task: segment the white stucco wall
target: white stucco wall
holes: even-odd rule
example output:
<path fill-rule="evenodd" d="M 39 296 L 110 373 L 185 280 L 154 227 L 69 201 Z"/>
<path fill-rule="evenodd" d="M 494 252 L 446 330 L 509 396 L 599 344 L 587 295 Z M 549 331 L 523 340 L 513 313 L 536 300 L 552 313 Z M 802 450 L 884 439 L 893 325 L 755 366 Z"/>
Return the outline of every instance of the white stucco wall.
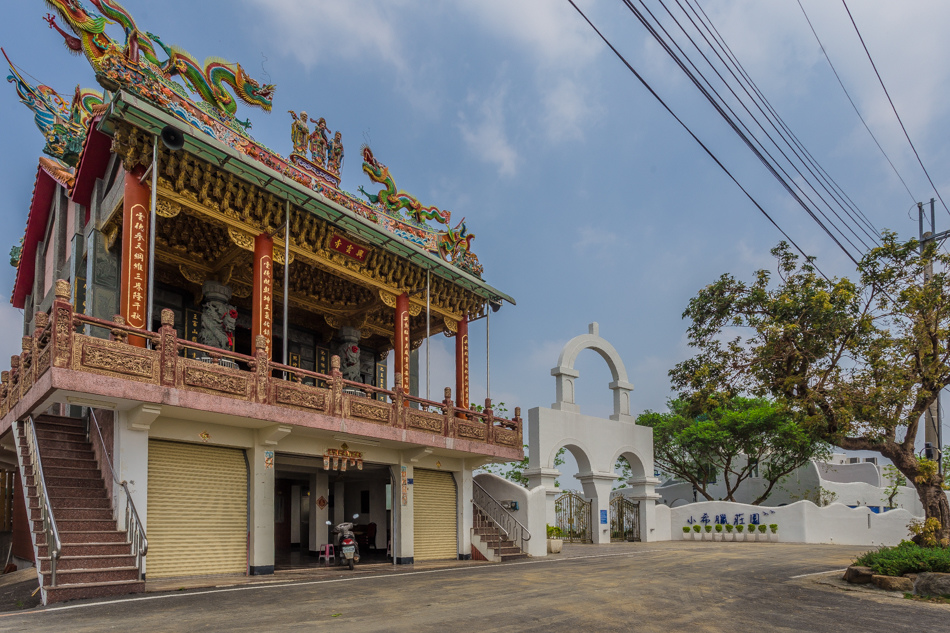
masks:
<path fill-rule="evenodd" d="M 836 503 L 826 507 L 819 507 L 809 501 L 801 501 L 783 507 L 764 507 L 728 502 L 715 501 L 697 503 L 671 509 L 671 534 L 673 539 L 683 539 L 682 526 L 702 521 L 705 514 L 712 522 L 717 515 L 725 514 L 729 523 L 734 523 L 738 514 L 748 526 L 752 514 L 758 514 L 762 524 L 778 524 L 779 542 L 821 543 L 876 546 L 885 545 L 895 545 L 909 536 L 907 525 L 914 516 L 902 508 L 877 515 L 866 507 L 852 508 Z"/>
<path fill-rule="evenodd" d="M 546 545 L 546 521 L 545 516 L 546 492 L 544 486 L 537 486 L 530 490 L 491 473 L 481 473 L 472 478 L 490 495 L 498 501 L 514 500 L 518 503 L 519 509 L 510 511 L 514 517 L 526 527 L 531 535 L 531 539 L 527 542 L 527 552 L 529 556 L 543 556 L 547 554 Z"/>

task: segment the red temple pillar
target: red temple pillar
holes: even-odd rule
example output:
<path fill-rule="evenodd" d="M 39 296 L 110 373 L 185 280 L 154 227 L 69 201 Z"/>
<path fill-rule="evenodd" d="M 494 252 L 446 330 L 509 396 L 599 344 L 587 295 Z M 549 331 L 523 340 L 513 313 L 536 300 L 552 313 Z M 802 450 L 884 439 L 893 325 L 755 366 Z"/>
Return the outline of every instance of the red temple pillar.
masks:
<path fill-rule="evenodd" d="M 409 297 L 407 293 L 403 293 L 396 298 L 395 320 L 394 324 L 395 338 L 395 349 L 394 372 L 401 375 L 403 389 L 408 393 L 409 385 L 410 346 L 409 301 Z"/>
<path fill-rule="evenodd" d="M 124 187 L 120 301 L 120 313 L 128 325 L 149 330 L 151 324 L 147 324 L 148 270 L 150 188 L 141 181 L 146 170 L 144 166 L 139 166 L 125 173 Z M 128 343 L 145 348 L 145 338 L 130 335 Z"/>
<path fill-rule="evenodd" d="M 469 348 L 468 325 L 468 316 L 466 315 L 457 323 L 457 331 L 455 339 L 456 345 L 456 406 L 460 408 L 469 409 L 471 404 L 469 390 Z"/>
<path fill-rule="evenodd" d="M 252 312 L 252 341 L 256 341 L 258 336 L 263 336 L 266 341 L 267 358 L 272 357 L 273 307 L 273 238 L 266 233 L 256 236 L 254 246 L 254 263 L 253 267 L 254 277 Z"/>

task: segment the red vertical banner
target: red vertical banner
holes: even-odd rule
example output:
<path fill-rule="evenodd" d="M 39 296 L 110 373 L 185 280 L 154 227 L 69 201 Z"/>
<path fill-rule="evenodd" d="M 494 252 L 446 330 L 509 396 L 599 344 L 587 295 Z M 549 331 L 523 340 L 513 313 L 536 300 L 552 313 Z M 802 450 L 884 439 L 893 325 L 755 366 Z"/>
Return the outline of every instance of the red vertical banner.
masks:
<path fill-rule="evenodd" d="M 128 325 L 139 328 L 150 329 L 150 324 L 146 324 L 148 287 L 148 253 L 149 243 L 148 230 L 149 222 L 150 188 L 140 181 L 145 172 L 145 167 L 139 166 L 125 174 L 124 189 L 122 241 L 122 266 L 120 286 L 120 313 Z M 145 348 L 146 339 L 136 336 L 129 336 L 128 343 Z"/>
<path fill-rule="evenodd" d="M 272 356 L 273 310 L 273 240 L 268 234 L 261 234 L 255 237 L 254 252 L 254 280 L 252 314 L 252 341 L 256 340 L 256 336 L 264 336 L 266 340 L 266 347 L 268 359 Z"/>
<path fill-rule="evenodd" d="M 469 409 L 471 404 L 469 390 L 469 351 L 468 318 L 466 314 L 457 324 L 456 343 L 456 406 L 460 408 Z"/>
<path fill-rule="evenodd" d="M 396 298 L 396 303 L 394 327 L 395 335 L 395 356 L 394 369 L 396 373 L 401 375 L 403 388 L 407 393 L 409 388 L 410 346 L 409 303 L 409 294 L 403 293 Z"/>

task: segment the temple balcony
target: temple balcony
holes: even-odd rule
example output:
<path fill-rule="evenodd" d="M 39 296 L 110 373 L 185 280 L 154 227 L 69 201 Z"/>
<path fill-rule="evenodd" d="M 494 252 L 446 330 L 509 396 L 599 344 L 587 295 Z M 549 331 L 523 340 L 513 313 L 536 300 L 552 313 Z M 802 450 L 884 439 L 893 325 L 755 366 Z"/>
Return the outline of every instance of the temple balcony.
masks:
<path fill-rule="evenodd" d="M 36 313 L 34 335 L 23 337 L 22 354 L 11 357 L 12 370 L 2 372 L 0 391 L 0 435 L 10 428 L 12 422 L 57 403 L 127 411 L 140 406 L 140 424 L 148 425 L 150 404 L 183 419 L 209 421 L 226 419 L 230 425 L 272 430 L 277 437 L 288 432 L 372 439 L 388 446 L 407 448 L 416 446 L 458 456 L 477 455 L 487 459 L 516 460 L 523 459 L 523 428 L 518 407 L 512 420 L 496 417 L 489 405 L 482 412 L 456 407 L 447 388 L 444 402 L 430 401 L 407 394 L 397 373 L 395 388 L 390 390 L 342 379 L 337 356 L 332 357 L 330 375 L 275 363 L 268 358 L 263 337 L 258 338 L 254 357 L 177 338 L 172 310 L 163 310 L 158 333 L 127 326 L 119 316 L 112 322 L 73 311 L 68 282 L 61 280 L 56 284 L 56 297 L 50 311 Z"/>

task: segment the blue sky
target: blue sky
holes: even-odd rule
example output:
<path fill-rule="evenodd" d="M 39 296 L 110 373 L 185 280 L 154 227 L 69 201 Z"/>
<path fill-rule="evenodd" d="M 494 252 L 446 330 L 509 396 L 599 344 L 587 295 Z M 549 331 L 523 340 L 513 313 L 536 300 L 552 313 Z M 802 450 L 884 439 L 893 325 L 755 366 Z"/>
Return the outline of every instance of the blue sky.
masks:
<path fill-rule="evenodd" d="M 681 313 L 694 292 L 726 271 L 748 279 L 756 268 L 771 266 L 769 251 L 782 237 L 600 42 L 565 0 L 460 0 L 450 3 L 415 0 L 249 0 L 195 2 L 127 0 L 125 5 L 143 28 L 187 49 L 197 58 L 216 56 L 241 63 L 250 75 L 277 86 L 273 113 L 243 107 L 238 116 L 253 119 L 253 135 L 271 148 L 290 153 L 290 109 L 326 119 L 330 129 L 342 131 L 346 152 L 342 186 L 352 192 L 369 182 L 360 170 L 359 146 L 369 141 L 377 158 L 389 166 L 399 187 L 466 220 L 487 281 L 518 299 L 492 317 L 492 396 L 510 407 L 549 406 L 555 397 L 551 370 L 564 343 L 595 321 L 624 358 L 634 388 L 632 409 L 662 409 L 669 394 L 668 369 L 689 355 Z M 873 144 L 831 74 L 795 0 L 699 0 L 753 78 L 803 142 L 877 227 L 916 236 L 917 222 L 907 217 L 912 201 Z M 948 23 L 950 4 L 941 2 L 864 0 L 850 6 L 907 127 L 940 190 L 948 192 Z M 588 0 L 578 3 L 777 220 L 830 274 L 851 274 L 851 265 L 738 141 L 618 1 Z M 847 86 L 918 200 L 932 196 L 839 3 L 802 0 Z M 94 86 L 93 73 L 85 59 L 68 55 L 60 39 L 41 19 L 48 7 L 40 0 L 10 5 L 0 26 L 0 44 L 21 68 L 69 96 L 75 83 Z M 10 85 L 0 97 L 0 188 L 4 193 L 0 227 L 4 252 L 22 235 L 42 139 Z M 578 401 L 584 413 L 610 414 L 609 372 L 596 353 L 586 351 L 579 359 Z M 433 398 L 453 383 L 452 340 L 438 337 L 431 348 Z M 484 323 L 472 329 L 472 397 L 478 402 L 485 394 Z M 0 307 L 0 323 L 9 334 L 0 341 L 0 357 L 18 352 L 19 312 Z M 0 289 L 11 292 L 14 269 L 0 268 Z"/>

